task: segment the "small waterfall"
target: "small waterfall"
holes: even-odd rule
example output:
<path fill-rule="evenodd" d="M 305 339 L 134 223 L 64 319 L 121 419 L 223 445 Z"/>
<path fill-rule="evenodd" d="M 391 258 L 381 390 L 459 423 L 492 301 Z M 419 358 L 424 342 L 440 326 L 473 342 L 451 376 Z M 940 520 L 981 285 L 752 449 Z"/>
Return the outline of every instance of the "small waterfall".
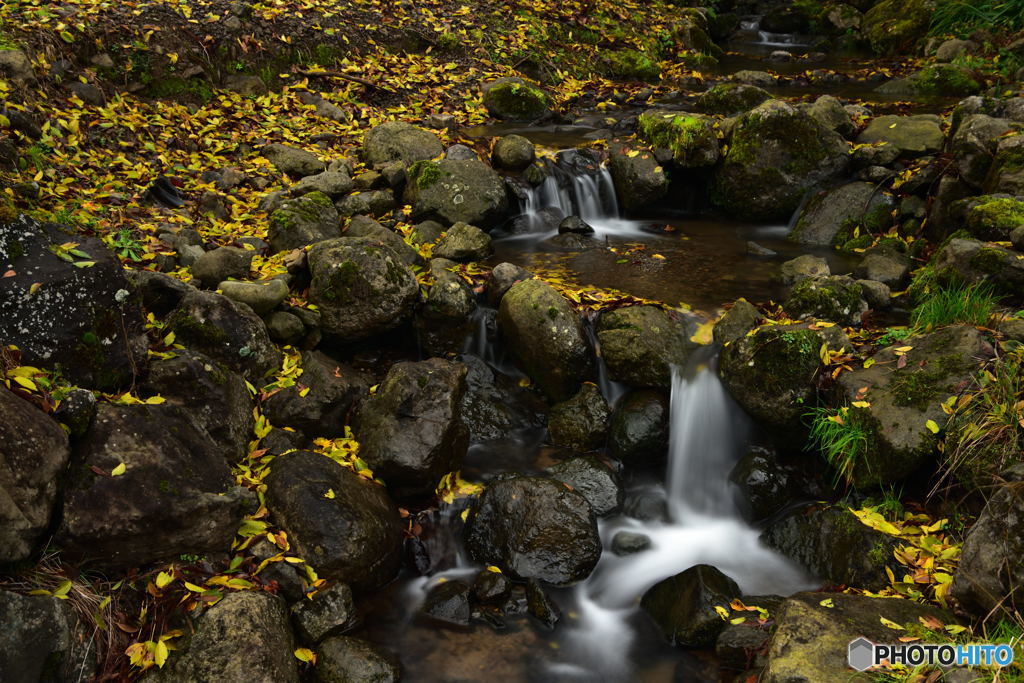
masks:
<path fill-rule="evenodd" d="M 567 163 L 560 160 L 546 164 L 547 177 L 540 185 L 525 189 L 525 197 L 522 201 L 522 214 L 531 233 L 548 232 L 557 225 L 552 225 L 553 220 L 574 215 L 593 225 L 618 218 L 619 212 L 614 185 L 608 168 L 595 162 L 579 163 Z M 571 150 L 561 154 L 571 153 L 577 157 L 581 156 Z"/>
<path fill-rule="evenodd" d="M 613 407 L 628 389 L 626 385 L 612 380 L 609 376 L 607 366 L 602 355 L 599 341 L 596 332 L 596 319 L 587 317 L 584 321 L 584 327 L 588 340 L 593 348 L 596 361 L 598 376 L 598 386 L 609 407 Z"/>

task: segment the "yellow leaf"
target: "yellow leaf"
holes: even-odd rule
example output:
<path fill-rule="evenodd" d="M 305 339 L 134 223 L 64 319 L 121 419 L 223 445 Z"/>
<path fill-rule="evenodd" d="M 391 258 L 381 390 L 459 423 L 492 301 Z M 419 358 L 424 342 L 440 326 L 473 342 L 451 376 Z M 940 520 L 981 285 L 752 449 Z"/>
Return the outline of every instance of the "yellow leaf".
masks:
<path fill-rule="evenodd" d="M 862 401 L 854 401 L 851 405 L 858 408 L 867 408 L 871 406 L 870 402 L 861 400 Z"/>
<path fill-rule="evenodd" d="M 169 654 L 168 647 L 164 641 L 161 640 L 156 643 L 154 650 L 154 660 L 157 666 L 161 668 L 165 664 Z"/>
<path fill-rule="evenodd" d="M 871 367 L 871 366 L 875 364 L 875 360 L 874 358 L 870 358 L 866 360 L 865 360 L 863 364 L 863 368 L 867 369 Z"/>
<path fill-rule="evenodd" d="M 169 571 L 159 572 L 155 580 L 155 583 L 158 588 L 163 588 L 170 584 L 174 579 L 173 572 Z"/>
<path fill-rule="evenodd" d="M 692 342 L 703 345 L 710 345 L 713 339 L 713 328 L 716 321 L 710 320 L 703 323 L 691 337 Z"/>
<path fill-rule="evenodd" d="M 123 475 L 126 471 L 126 466 L 123 462 L 115 466 L 111 471 L 111 476 L 114 477 Z"/>
<path fill-rule="evenodd" d="M 824 342 L 820 348 L 819 352 L 819 356 L 823 364 L 829 364 L 829 355 L 827 342 Z"/>
<path fill-rule="evenodd" d="M 13 378 L 14 382 L 27 389 L 31 391 L 37 391 L 37 386 L 33 380 L 23 377 L 15 376 Z"/>
<path fill-rule="evenodd" d="M 59 598 L 63 599 L 67 599 L 68 594 L 72 586 L 72 582 L 69 580 L 64 580 L 53 592 L 53 596 Z"/>
<path fill-rule="evenodd" d="M 929 431 L 936 435 L 939 431 L 939 427 L 934 420 L 930 419 L 926 421 L 925 425 Z"/>
<path fill-rule="evenodd" d="M 329 499 L 334 499 L 335 497 L 335 493 L 332 488 L 331 490 L 330 487 L 324 494 L 324 498 Z"/>
<path fill-rule="evenodd" d="M 715 610 L 722 620 L 727 620 L 729 616 L 729 611 L 725 608 L 719 605 L 715 605 Z"/>
<path fill-rule="evenodd" d="M 730 620 L 730 624 L 736 625 L 744 623 L 746 619 L 745 617 L 738 617 Z"/>
<path fill-rule="evenodd" d="M 485 569 L 490 572 L 501 574 L 502 573 L 500 568 L 496 566 L 490 565 Z"/>
<path fill-rule="evenodd" d="M 834 604 L 832 598 L 827 598 L 820 601 L 819 604 L 820 606 L 828 608 L 834 608 Z"/>
<path fill-rule="evenodd" d="M 880 623 L 888 628 L 896 630 L 906 630 L 903 626 L 884 617 L 880 617 Z"/>
<path fill-rule="evenodd" d="M 309 663 L 315 663 L 316 659 L 315 653 L 311 650 L 307 648 L 299 648 L 294 651 L 294 656 L 301 661 Z"/>
<path fill-rule="evenodd" d="M 184 584 L 187 590 L 193 592 L 202 593 L 207 590 L 205 588 L 186 581 Z"/>

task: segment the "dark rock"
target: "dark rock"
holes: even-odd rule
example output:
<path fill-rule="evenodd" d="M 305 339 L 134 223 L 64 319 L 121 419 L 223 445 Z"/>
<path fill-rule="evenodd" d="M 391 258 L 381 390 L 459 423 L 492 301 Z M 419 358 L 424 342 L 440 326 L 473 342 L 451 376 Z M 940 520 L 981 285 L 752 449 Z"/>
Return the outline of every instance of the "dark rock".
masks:
<path fill-rule="evenodd" d="M 280 344 L 297 344 L 306 331 L 306 327 L 298 316 L 286 311 L 273 311 L 264 319 L 270 338 Z"/>
<path fill-rule="evenodd" d="M 73 681 L 90 679 L 94 671 L 93 653 L 89 651 L 91 643 L 82 643 L 74 632 L 74 617 L 66 601 L 50 596 L 27 596 L 0 590 L 0 622 L 5 626 L 0 631 L 0 676 L 5 683 L 35 683 L 43 681 Z"/>
<path fill-rule="evenodd" d="M 949 241 L 933 258 L 933 266 L 944 278 L 967 282 L 988 281 L 999 294 L 1011 297 L 1020 297 L 1024 292 L 1024 261 L 1018 258 L 1019 254 L 1015 251 L 976 240 L 955 238 Z"/>
<path fill-rule="evenodd" d="M 527 604 L 529 613 L 543 624 L 547 629 L 553 629 L 561 617 L 561 612 L 558 606 L 546 591 L 538 579 L 528 579 L 526 587 Z"/>
<path fill-rule="evenodd" d="M 488 277 L 485 288 L 488 304 L 497 307 L 505 293 L 517 282 L 533 278 L 532 273 L 515 264 L 507 263 L 501 263 L 494 267 Z"/>
<path fill-rule="evenodd" d="M 443 150 L 440 140 L 432 133 L 404 122 L 392 121 L 378 125 L 365 134 L 362 149 L 362 156 L 367 165 L 372 168 L 385 165 L 398 160 L 407 166 L 418 161 L 432 159 L 440 155 Z"/>
<path fill-rule="evenodd" d="M 328 197 L 319 191 L 314 191 L 299 197 L 286 200 L 271 214 L 268 232 L 268 240 L 274 252 L 298 249 L 326 240 L 338 237 L 341 233 L 341 218 L 334 205 Z"/>
<path fill-rule="evenodd" d="M 382 189 L 357 193 L 345 196 L 334 204 L 340 216 L 347 217 L 362 214 L 370 216 L 381 217 L 393 211 L 398 205 L 394 191 L 390 189 Z"/>
<path fill-rule="evenodd" d="M 428 220 L 415 225 L 413 229 L 412 240 L 418 244 L 426 244 L 436 242 L 441 236 L 444 231 L 444 226 L 436 221 Z"/>
<path fill-rule="evenodd" d="M 598 458 L 591 456 L 569 458 L 547 469 L 552 477 L 566 484 L 585 497 L 596 515 L 603 516 L 622 511 L 624 492 L 621 479 L 616 472 Z"/>
<path fill-rule="evenodd" d="M 338 171 L 327 171 L 306 177 L 290 188 L 290 193 L 294 196 L 301 196 L 314 192 L 318 192 L 332 199 L 336 199 L 351 192 L 353 188 L 353 182 L 346 169 Z"/>
<path fill-rule="evenodd" d="M 512 589 L 512 581 L 502 573 L 486 569 L 478 573 L 474 581 L 472 592 L 473 599 L 480 603 L 486 604 L 503 603 L 509 596 Z"/>
<path fill-rule="evenodd" d="M 470 586 L 459 580 L 449 580 L 438 584 L 429 591 L 419 612 L 432 622 L 445 626 L 468 627 L 470 615 L 470 607 L 469 600 Z"/>
<path fill-rule="evenodd" d="M 641 608 L 649 614 L 663 635 L 671 644 L 689 647 L 706 647 L 712 645 L 726 623 L 719 615 L 715 608 L 720 607 L 727 609 L 730 602 L 741 595 L 739 588 L 733 580 L 710 565 L 697 565 L 656 584 L 645 593 L 641 600 Z"/>
<path fill-rule="evenodd" d="M 491 483 L 475 502 L 467 521 L 466 545 L 476 561 L 495 564 L 515 577 L 525 579 L 534 578 L 558 585 L 570 584 L 585 579 L 596 565 L 601 553 L 601 544 L 594 515 L 586 498 L 559 482 L 534 477 L 517 476 Z"/>
<path fill-rule="evenodd" d="M 559 223 L 558 230 L 559 234 L 569 234 L 594 235 L 594 228 L 588 224 L 581 218 L 577 216 L 568 216 Z"/>
<path fill-rule="evenodd" d="M 1010 122 L 1005 119 L 994 118 L 983 114 L 972 114 L 963 118 L 950 141 L 950 150 L 955 158 L 960 178 L 976 189 L 980 189 L 984 184 L 992 164 L 1000 138 L 1011 129 Z"/>
<path fill-rule="evenodd" d="M 620 556 L 624 556 L 647 550 L 651 545 L 651 540 L 647 535 L 625 531 L 618 531 L 612 539 L 611 549 L 614 554 Z"/>
<path fill-rule="evenodd" d="M 324 171 L 326 164 L 318 158 L 318 156 L 310 152 L 281 144 L 271 144 L 266 146 L 261 150 L 261 154 L 270 161 L 278 171 L 293 177 L 300 178 L 313 175 Z"/>
<path fill-rule="evenodd" d="M 419 309 L 415 322 L 420 344 L 425 354 L 441 356 L 460 351 L 473 330 L 473 320 L 477 305 L 475 295 L 461 275 L 448 269 L 458 264 L 439 258 L 431 260 L 431 273 L 435 278 L 423 306 Z"/>
<path fill-rule="evenodd" d="M 416 249 L 404 241 L 401 235 L 394 231 L 388 229 L 369 216 L 357 215 L 352 217 L 345 231 L 345 237 L 364 237 L 377 240 L 388 245 L 404 264 L 410 266 L 423 264 L 423 258 Z"/>
<path fill-rule="evenodd" d="M 716 322 L 713 331 L 713 338 L 716 343 L 723 344 L 734 341 L 744 336 L 764 319 L 762 313 L 753 305 L 741 298 L 734 302 L 732 306 L 720 320 Z"/>
<path fill-rule="evenodd" d="M 498 140 L 495 144 L 492 153 L 492 159 L 495 167 L 514 172 L 520 172 L 532 164 L 535 158 L 535 152 L 533 144 L 527 139 L 518 135 L 506 135 Z"/>
<path fill-rule="evenodd" d="M 739 487 L 743 499 L 748 503 L 752 519 L 763 520 L 782 510 L 800 493 L 796 484 L 796 473 L 778 462 L 777 455 L 773 450 L 755 446 L 736 464 L 730 474 L 730 480 Z"/>
<path fill-rule="evenodd" d="M 502 374 L 497 374 L 479 357 L 463 354 L 460 358 L 467 367 L 467 390 L 460 410 L 463 420 L 470 432 L 471 441 L 476 443 L 498 439 L 510 438 L 519 429 L 543 426 L 542 413 L 546 411 L 543 401 L 528 388 L 520 387 L 514 379 Z"/>
<path fill-rule="evenodd" d="M 890 193 L 879 190 L 875 184 L 864 182 L 852 182 L 820 193 L 811 198 L 802 209 L 788 239 L 799 243 L 827 246 L 841 246 L 853 237 L 856 229 L 860 228 L 861 233 L 883 233 L 892 223 L 891 213 L 895 206 L 895 200 Z"/>
<path fill-rule="evenodd" d="M 475 160 L 479 161 L 480 159 L 476 152 L 471 148 L 463 144 L 455 144 L 448 147 L 445 151 L 444 159 L 453 160 Z"/>
<path fill-rule="evenodd" d="M 1020 161 L 1024 156 L 1024 135 L 1018 133 L 1000 139 L 996 147 L 996 152 L 982 190 L 987 194 L 1003 193 L 1014 195 L 1024 195 L 1024 167 Z"/>
<path fill-rule="evenodd" d="M 608 444 L 608 452 L 610 456 L 629 465 L 633 465 L 656 462 L 664 458 L 667 452 L 669 431 L 669 415 L 670 411 L 668 398 L 662 392 L 651 390 L 637 390 L 629 393 L 620 399 L 615 408 L 610 424 Z"/>
<path fill-rule="evenodd" d="M 637 387 L 671 388 L 671 367 L 685 365 L 686 359 L 696 346 L 689 338 L 686 323 L 679 315 L 654 306 L 645 305 L 625 307 L 602 313 L 597 326 L 597 336 L 601 355 L 605 362 L 611 379 Z"/>
<path fill-rule="evenodd" d="M 305 600 L 293 606 L 290 611 L 302 639 L 309 643 L 318 643 L 328 636 L 342 633 L 354 627 L 359 621 L 354 603 L 351 589 L 344 583 L 336 583 L 328 588 L 317 592 L 311 600 Z"/>
<path fill-rule="evenodd" d="M 63 398 L 52 416 L 66 427 L 70 436 L 79 437 L 85 434 L 89 429 L 95 416 L 97 401 L 94 393 L 85 389 L 75 388 L 68 391 L 67 395 Z"/>
<path fill-rule="evenodd" d="M 317 683 L 397 683 L 400 676 L 399 664 L 395 658 L 363 640 L 346 636 L 332 636 L 322 642 L 318 651 L 318 661 L 314 671 L 314 676 Z"/>
<path fill-rule="evenodd" d="M 751 110 L 767 100 L 771 99 L 771 94 L 759 87 L 752 85 L 736 83 L 724 83 L 713 86 L 698 98 L 696 105 L 699 110 L 709 114 L 719 114 L 725 116 L 734 116 Z"/>
<path fill-rule="evenodd" d="M 638 149 L 618 143 L 613 143 L 610 148 L 609 168 L 621 206 L 628 211 L 640 210 L 662 198 L 667 194 L 669 182 L 664 170 L 651 151 L 645 148 Z"/>
<path fill-rule="evenodd" d="M 881 282 L 893 290 L 901 290 L 909 283 L 910 262 L 908 258 L 900 254 L 873 252 L 867 254 L 855 270 L 855 277 Z"/>
<path fill-rule="evenodd" d="M 434 257 L 449 259 L 453 261 L 465 262 L 480 261 L 485 259 L 492 254 L 491 237 L 477 227 L 461 222 L 457 222 L 445 231 L 444 235 L 434 248 L 433 253 Z"/>
<path fill-rule="evenodd" d="M 417 162 L 408 171 L 409 178 L 404 195 L 405 201 L 413 207 L 411 216 L 413 220 L 434 219 L 446 225 L 462 222 L 488 229 L 498 224 L 505 216 L 508 206 L 508 199 L 502 178 L 489 166 L 478 160 L 456 160 L 446 159 L 438 162 L 430 161 Z"/>
<path fill-rule="evenodd" d="M 229 278 L 242 279 L 248 279 L 252 260 L 255 252 L 235 247 L 219 247 L 208 252 L 204 252 L 191 267 L 193 276 L 200 280 L 206 288 L 212 288 Z"/>
<path fill-rule="evenodd" d="M 624 503 L 624 514 L 629 517 L 644 521 L 650 521 L 669 522 L 669 517 L 667 503 L 662 492 L 647 490 L 631 492 Z"/>
<path fill-rule="evenodd" d="M 404 362 L 393 365 L 376 392 L 359 409 L 356 432 L 361 445 L 360 455 L 396 496 L 401 498 L 432 493 L 442 476 L 459 468 L 468 446 L 468 434 L 459 414 L 460 403 L 466 390 L 466 365 L 436 358 L 420 362 Z"/>
<path fill-rule="evenodd" d="M 862 297 L 862 291 L 859 284 L 848 276 L 830 276 L 819 278 L 810 278 L 802 280 L 793 286 L 783 305 L 789 315 L 798 319 L 811 318 L 850 325 L 859 324 L 863 312 L 868 308 Z"/>
<path fill-rule="evenodd" d="M 228 550 L 243 516 L 254 508 L 254 496 L 247 490 L 235 487 L 224 455 L 198 423 L 184 409 L 174 406 L 126 405 L 99 404 L 92 430 L 78 442 L 73 455 L 61 526 L 56 539 L 67 555 L 85 558 L 105 567 L 131 567 L 173 557 L 186 553 L 200 555 Z M 124 474 L 112 477 L 113 471 L 124 465 Z"/>
<path fill-rule="evenodd" d="M 533 121 L 548 112 L 552 105 L 550 97 L 541 89 L 519 78 L 500 78 L 482 85 L 483 102 L 489 113 L 496 118 L 513 121 Z"/>
<path fill-rule="evenodd" d="M 402 526 L 398 510 L 382 486 L 360 476 L 323 455 L 302 451 L 276 457 L 267 478 L 266 504 L 275 522 L 287 532 L 289 541 L 296 553 L 314 566 L 321 577 L 346 582 L 356 590 L 371 590 L 390 581 L 398 571 L 401 562 Z M 330 491 L 334 491 L 334 498 L 324 496 Z"/>
<path fill-rule="evenodd" d="M 758 654 L 767 644 L 770 638 L 769 631 L 751 624 L 728 624 L 718 636 L 715 642 L 715 653 L 723 666 L 733 669 L 744 670 L 762 658 Z"/>
<path fill-rule="evenodd" d="M 298 379 L 296 385 L 282 389 L 264 401 L 263 409 L 270 422 L 279 427 L 291 427 L 303 433 L 310 439 L 320 437 L 333 438 L 343 435 L 348 415 L 367 394 L 371 381 L 363 373 L 336 361 L 320 351 L 303 351 L 302 356 L 302 374 Z"/>
<path fill-rule="evenodd" d="M 177 307 L 183 297 L 196 289 L 176 278 L 153 271 L 133 269 L 127 272 L 128 280 L 141 295 L 143 308 L 147 311 L 162 319 L 172 310 Z"/>
<path fill-rule="evenodd" d="M 850 115 L 838 100 L 830 95 L 821 95 L 807 111 L 814 118 L 825 127 L 838 133 L 847 138 L 851 137 L 858 130 Z"/>
<path fill-rule="evenodd" d="M 609 413 L 608 406 L 598 387 L 588 382 L 583 384 L 580 390 L 575 396 L 568 400 L 553 406 L 549 416 L 548 425 L 551 443 L 581 451 L 593 450 L 603 446 L 607 434 Z"/>

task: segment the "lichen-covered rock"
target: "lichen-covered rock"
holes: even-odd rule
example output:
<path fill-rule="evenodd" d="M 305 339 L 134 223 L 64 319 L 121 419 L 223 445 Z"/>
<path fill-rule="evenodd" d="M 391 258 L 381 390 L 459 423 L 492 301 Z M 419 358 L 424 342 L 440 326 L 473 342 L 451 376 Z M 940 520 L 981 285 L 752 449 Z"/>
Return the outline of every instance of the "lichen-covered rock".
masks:
<path fill-rule="evenodd" d="M 268 240 L 274 252 L 298 249 L 325 240 L 340 236 L 341 232 L 341 219 L 331 200 L 321 192 L 314 191 L 302 196 L 287 200 L 271 215 L 268 233 Z"/>
<path fill-rule="evenodd" d="M 30 403 L 20 398 L 6 388 L 0 387 L 0 564 L 19 561 L 28 558 L 49 526 L 57 496 L 57 481 L 64 471 L 69 459 L 68 437 L 57 422 Z"/>
<path fill-rule="evenodd" d="M 226 297 L 215 293 L 195 291 L 186 295 L 168 318 L 168 328 L 174 332 L 179 343 L 206 355 L 253 380 L 258 380 L 280 367 L 281 353 L 270 340 L 264 323 L 247 305 L 237 303 Z"/>
<path fill-rule="evenodd" d="M 592 450 L 603 446 L 607 433 L 609 412 L 607 403 L 596 385 L 586 381 L 577 394 L 568 400 L 553 406 L 547 423 L 552 444 L 582 451 Z"/>
<path fill-rule="evenodd" d="M 371 381 L 365 374 L 333 359 L 320 351 L 303 351 L 302 356 L 302 372 L 297 384 L 277 391 L 263 402 L 263 410 L 271 423 L 278 427 L 292 427 L 312 439 L 320 437 L 332 438 L 343 435 L 349 414 L 367 394 Z"/>
<path fill-rule="evenodd" d="M 682 168 L 697 168 L 713 166 L 719 157 L 719 138 L 714 119 L 699 115 L 688 115 L 670 111 L 648 110 L 638 118 L 638 133 L 658 154 L 660 149 L 670 152 L 675 165 Z"/>
<path fill-rule="evenodd" d="M 489 113 L 496 118 L 511 121 L 532 121 L 542 116 L 550 110 L 552 103 L 550 97 L 541 89 L 518 78 L 500 78 L 482 86 L 483 102 Z"/>
<path fill-rule="evenodd" d="M 666 640 L 672 644 L 689 647 L 706 647 L 711 645 L 727 623 L 720 617 L 716 608 L 729 610 L 729 603 L 742 595 L 738 585 L 729 577 L 710 565 L 699 564 L 654 585 L 643 596 L 640 603 L 643 610 L 650 615 Z"/>
<path fill-rule="evenodd" d="M 557 585 L 571 584 L 585 579 L 593 570 L 601 556 L 601 544 L 594 513 L 585 497 L 560 482 L 533 477 L 517 476 L 491 483 L 475 502 L 466 521 L 466 546 L 477 562 L 493 564 L 519 579 L 538 579 Z"/>
<path fill-rule="evenodd" d="M 665 457 L 668 447 L 670 405 L 668 397 L 659 391 L 649 390 L 636 390 L 628 393 L 617 402 L 610 424 L 608 442 L 608 455 L 628 465 L 641 465 L 657 462 Z"/>
<path fill-rule="evenodd" d="M 365 134 L 361 151 L 363 159 L 369 167 L 381 167 L 397 161 L 407 166 L 417 161 L 433 159 L 443 153 L 443 146 L 435 134 L 404 122 L 392 121 L 378 125 Z"/>
<path fill-rule="evenodd" d="M 854 237 L 854 232 L 859 228 L 861 233 L 873 233 L 884 232 L 892 222 L 891 213 L 895 206 L 895 200 L 891 193 L 881 190 L 872 183 L 862 182 L 852 182 L 818 193 L 809 200 L 801 211 L 793 229 L 788 236 L 789 240 L 803 244 L 840 246 Z"/>
<path fill-rule="evenodd" d="M 0 279 L 0 346 L 13 345 L 20 349 L 22 364 L 60 370 L 65 378 L 79 386 L 105 391 L 115 391 L 129 385 L 145 368 L 148 349 L 139 297 L 126 279 L 120 260 L 100 239 L 78 235 L 70 228 L 53 223 L 40 223 L 23 216 L 9 224 L 0 224 L 0 270 L 7 275 Z M 72 242 L 74 247 L 61 246 Z"/>
<path fill-rule="evenodd" d="M 165 670 L 160 673 L 159 680 L 168 683 L 186 683 L 194 681 L 221 681 L 225 683 L 244 683 L 253 681 L 298 682 L 298 662 L 293 653 L 295 648 L 284 600 L 277 596 L 262 592 L 241 591 L 227 593 L 218 603 L 202 614 L 189 641 L 188 649 L 171 655 Z"/>
<path fill-rule="evenodd" d="M 861 26 L 862 32 L 877 53 L 887 54 L 910 48 L 914 42 L 926 34 L 935 8 L 934 0 L 883 0 L 869 9 L 863 17 Z"/>
<path fill-rule="evenodd" d="M 927 334 L 911 337 L 881 351 L 874 356 L 875 363 L 868 368 L 856 367 L 853 372 L 842 373 L 837 381 L 844 400 L 868 402 L 869 406 L 851 406 L 848 411 L 851 421 L 866 432 L 868 441 L 863 456 L 856 460 L 850 473 L 851 480 L 860 488 L 895 482 L 911 473 L 936 452 L 939 436 L 927 427 L 927 422 L 943 424 L 946 418 L 941 403 L 970 383 L 978 369 L 980 361 L 991 356 L 993 351 L 981 332 L 972 327 L 952 326 Z"/>
<path fill-rule="evenodd" d="M 320 576 L 348 583 L 356 590 L 371 590 L 388 582 L 395 576 L 401 563 L 402 525 L 398 510 L 382 486 L 360 476 L 322 454 L 301 451 L 279 456 L 273 460 L 267 480 L 266 504 L 274 521 L 286 531 L 293 550 L 313 566 Z"/>
<path fill-rule="evenodd" d="M 224 454 L 202 427 L 182 407 L 170 406 L 100 404 L 90 432 L 78 442 L 73 454 L 57 542 L 68 556 L 82 558 L 104 567 L 126 568 L 175 557 L 183 553 L 202 554 L 227 550 L 244 515 L 254 510 L 255 498 L 249 491 L 235 486 Z M 124 467 L 123 475 L 110 476 L 115 469 Z"/>
<path fill-rule="evenodd" d="M 962 118 L 950 141 L 950 152 L 954 155 L 960 178 L 979 190 L 983 185 L 991 167 L 1000 138 L 1011 129 L 1010 122 L 1005 119 L 991 117 L 984 114 L 970 114 Z"/>
<path fill-rule="evenodd" d="M 321 326 L 325 335 L 345 342 L 362 340 L 393 329 L 408 320 L 419 297 L 419 288 L 414 274 L 386 244 L 372 238 L 342 237 L 318 243 L 308 252 L 308 262 L 312 278 L 309 297 L 322 313 Z"/>
<path fill-rule="evenodd" d="M 944 136 L 939 117 L 932 115 L 917 115 L 909 116 L 885 115 L 874 118 L 860 134 L 857 139 L 858 144 L 868 144 L 883 143 L 895 147 L 903 158 L 913 158 L 940 151 L 944 143 Z"/>
<path fill-rule="evenodd" d="M 433 253 L 434 257 L 449 259 L 453 261 L 464 262 L 480 261 L 485 259 L 493 253 L 490 236 L 475 226 L 461 222 L 457 222 L 445 231 L 444 235 L 434 248 Z"/>
<path fill-rule="evenodd" d="M 265 146 L 261 151 L 262 155 L 269 160 L 279 172 L 295 177 L 300 178 L 313 175 L 325 171 L 326 164 L 314 154 L 308 151 L 276 143 Z"/>
<path fill-rule="evenodd" d="M 941 279 L 971 282 L 985 281 L 991 283 L 998 293 L 1006 296 L 1018 298 L 1024 295 L 1024 260 L 1018 258 L 1019 254 L 1014 250 L 974 240 L 954 238 L 934 256 L 932 264 Z"/>
<path fill-rule="evenodd" d="M 812 318 L 844 324 L 859 324 L 861 314 L 868 309 L 863 299 L 861 287 L 856 281 L 846 276 L 830 276 L 821 278 L 810 278 L 802 280 L 793 286 L 783 305 L 789 315 L 798 319 Z"/>
<path fill-rule="evenodd" d="M 468 446 L 468 432 L 460 417 L 460 405 L 466 389 L 466 366 L 461 363 L 436 358 L 420 362 L 403 362 L 393 365 L 375 393 L 360 406 L 356 426 L 356 434 L 361 445 L 360 456 L 387 485 L 392 494 L 400 498 L 432 493 L 444 475 L 459 468 Z"/>
<path fill-rule="evenodd" d="M 624 499 L 624 491 L 621 479 L 615 471 L 601 460 L 593 456 L 580 456 L 563 461 L 549 468 L 552 477 L 570 486 L 585 497 L 596 515 L 603 516 L 621 511 Z"/>
<path fill-rule="evenodd" d="M 436 220 L 446 225 L 451 225 L 461 222 L 488 229 L 500 222 L 508 208 L 508 198 L 503 180 L 491 167 L 476 159 L 459 160 L 446 159 L 439 161 L 420 161 L 409 168 L 404 200 L 413 206 L 412 216 L 414 220 Z"/>
<path fill-rule="evenodd" d="M 290 193 L 294 196 L 301 196 L 314 192 L 318 192 L 330 198 L 335 199 L 349 193 L 353 188 L 353 182 L 346 168 L 342 166 L 342 170 L 329 170 L 315 175 L 307 176 L 290 188 Z"/>
<path fill-rule="evenodd" d="M 783 263 L 780 267 L 779 281 L 783 284 L 794 284 L 805 279 L 830 276 L 831 272 L 827 260 L 822 257 L 806 254 Z"/>
<path fill-rule="evenodd" d="M 535 151 L 533 143 L 523 136 L 513 134 L 501 137 L 495 144 L 492 153 L 492 159 L 495 167 L 514 172 L 522 171 L 532 164 L 535 158 Z"/>
<path fill-rule="evenodd" d="M 314 678 L 317 683 L 397 683 L 400 678 L 400 669 L 397 660 L 391 655 L 364 640 L 347 636 L 331 636 L 324 640 L 318 649 L 318 660 L 314 672 Z"/>
<path fill-rule="evenodd" d="M 696 105 L 699 110 L 708 114 L 717 114 L 725 116 L 734 116 L 751 110 L 772 97 L 770 93 L 761 88 L 750 84 L 734 83 L 724 83 L 713 86 L 698 98 Z"/>
<path fill-rule="evenodd" d="M 398 205 L 394 192 L 391 188 L 381 189 L 354 193 L 346 196 L 335 202 L 335 207 L 341 217 L 348 217 L 360 214 L 377 217 L 382 217 L 393 211 Z"/>
<path fill-rule="evenodd" d="M 671 388 L 672 366 L 683 366 L 696 344 L 689 341 L 687 322 L 676 314 L 654 306 L 626 306 L 605 313 L 598 319 L 597 336 L 601 352 L 611 379 L 637 387 Z"/>
<path fill-rule="evenodd" d="M 836 178 L 845 168 L 849 157 L 847 144 L 839 134 L 826 128 L 808 114 L 778 100 L 769 100 L 741 116 L 731 134 L 729 149 L 715 170 L 712 181 L 711 198 L 715 205 L 737 216 L 762 220 L 787 219 L 797 207 L 807 190 Z"/>
<path fill-rule="evenodd" d="M 668 178 L 652 152 L 645 148 L 634 148 L 618 143 L 614 143 L 610 146 L 609 167 L 620 205 L 628 211 L 639 211 L 665 196 L 668 190 Z"/>
<path fill-rule="evenodd" d="M 590 348 L 579 316 L 556 290 L 543 281 L 532 279 L 514 284 L 501 300 L 498 320 L 499 328 L 510 350 L 526 372 L 552 400 L 565 400 L 575 394 L 582 382 L 589 378 L 593 370 Z"/>

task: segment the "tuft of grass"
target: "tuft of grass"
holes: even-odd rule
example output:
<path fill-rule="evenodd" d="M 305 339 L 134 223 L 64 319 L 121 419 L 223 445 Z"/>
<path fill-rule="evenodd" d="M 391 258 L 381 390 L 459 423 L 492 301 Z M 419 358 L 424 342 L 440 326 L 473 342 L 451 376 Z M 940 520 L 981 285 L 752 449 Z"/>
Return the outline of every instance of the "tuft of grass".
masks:
<path fill-rule="evenodd" d="M 852 483 L 854 470 L 857 464 L 863 460 L 868 451 L 870 443 L 870 432 L 858 417 L 857 413 L 844 406 L 837 409 L 822 407 L 812 409 L 807 415 L 811 420 L 809 447 L 818 449 L 835 472 L 834 484 L 845 481 L 846 485 Z"/>
<path fill-rule="evenodd" d="M 1024 0 L 941 0 L 933 13 L 929 33 L 934 36 L 953 35 L 965 37 L 978 29 L 1015 31 L 1024 28 Z"/>
<path fill-rule="evenodd" d="M 889 521 L 892 522 L 898 521 L 903 519 L 905 509 L 902 501 L 903 495 L 903 491 L 902 487 L 897 488 L 894 484 L 882 489 L 880 495 L 867 498 L 864 502 L 865 507 L 873 507 Z"/>
<path fill-rule="evenodd" d="M 911 317 L 912 326 L 917 330 L 928 330 L 951 324 L 963 324 L 983 326 L 988 323 L 1000 299 L 992 285 L 986 282 L 977 282 L 968 284 L 957 283 L 941 284 L 934 287 L 913 309 Z"/>

